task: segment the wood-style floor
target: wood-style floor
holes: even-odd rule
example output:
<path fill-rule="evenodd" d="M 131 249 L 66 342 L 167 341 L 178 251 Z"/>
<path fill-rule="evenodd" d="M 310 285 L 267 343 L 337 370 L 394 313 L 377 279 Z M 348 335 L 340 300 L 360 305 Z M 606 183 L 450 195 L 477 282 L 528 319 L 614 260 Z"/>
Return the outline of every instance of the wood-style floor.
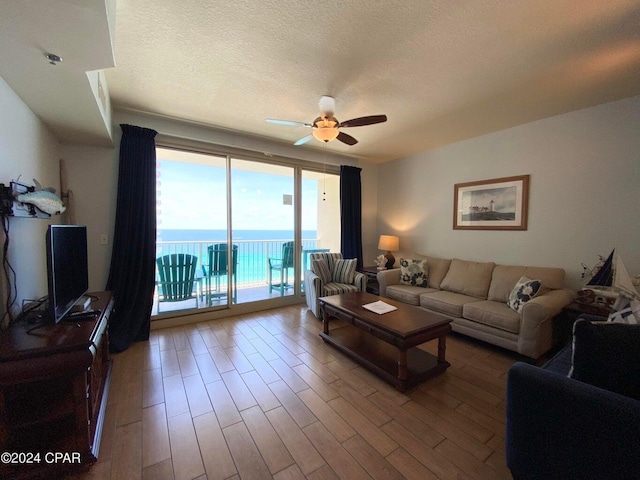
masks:
<path fill-rule="evenodd" d="M 389 479 L 510 479 L 504 456 L 505 400 L 506 372 L 519 356 L 452 333 L 448 338 L 446 355 L 452 367 L 405 396 L 326 344 L 318 336 L 322 324 L 302 305 L 283 308 L 175 328 L 152 331 L 150 341 L 133 344 L 127 351 L 113 356 L 114 368 L 98 462 L 86 472 L 74 475 L 72 479 L 209 479 Z M 425 349 L 436 354 L 437 341 L 426 344 Z"/>

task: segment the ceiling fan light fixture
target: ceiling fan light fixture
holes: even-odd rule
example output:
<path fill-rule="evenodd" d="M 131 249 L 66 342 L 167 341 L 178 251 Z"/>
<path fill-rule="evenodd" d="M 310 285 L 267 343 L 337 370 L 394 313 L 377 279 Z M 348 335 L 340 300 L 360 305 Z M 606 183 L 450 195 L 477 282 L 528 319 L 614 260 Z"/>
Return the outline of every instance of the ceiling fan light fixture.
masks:
<path fill-rule="evenodd" d="M 316 139 L 324 142 L 328 142 L 335 139 L 338 136 L 339 132 L 337 127 L 318 127 L 313 130 L 312 134 Z"/>
<path fill-rule="evenodd" d="M 301 145 L 306 143 L 313 138 L 325 143 L 335 139 L 347 145 L 352 146 L 358 143 L 357 139 L 341 131 L 340 128 L 353 127 L 358 127 L 377 124 L 388 121 L 386 115 L 372 115 L 354 118 L 341 123 L 334 117 L 335 101 L 331 96 L 323 96 L 319 102 L 320 114 L 312 123 L 304 123 L 296 121 L 269 119 L 266 122 L 292 126 L 300 126 L 312 128 L 311 134 L 305 136 L 296 141 L 294 145 Z"/>
<path fill-rule="evenodd" d="M 314 122 L 315 127 L 312 132 L 313 136 L 318 140 L 325 142 L 325 143 L 335 139 L 339 135 L 338 127 L 339 123 L 334 117 L 323 114 L 322 116 L 317 118 Z"/>

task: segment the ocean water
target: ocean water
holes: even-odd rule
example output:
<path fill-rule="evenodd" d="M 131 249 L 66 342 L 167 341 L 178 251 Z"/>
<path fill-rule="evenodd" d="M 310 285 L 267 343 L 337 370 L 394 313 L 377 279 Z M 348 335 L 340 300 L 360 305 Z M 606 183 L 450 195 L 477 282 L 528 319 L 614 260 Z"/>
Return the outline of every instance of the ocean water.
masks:
<path fill-rule="evenodd" d="M 286 230 L 238 230 L 232 232 L 232 243 L 238 246 L 238 256 L 236 272 L 238 285 L 245 284 L 253 284 L 258 285 L 267 283 L 269 267 L 269 259 L 281 257 L 283 243 L 294 239 L 294 232 Z M 204 271 L 209 262 L 208 253 L 208 246 L 217 243 L 224 243 L 228 239 L 226 230 L 168 229 L 157 229 L 157 248 L 156 256 L 172 253 L 185 253 L 196 255 L 199 259 L 198 271 Z M 302 232 L 303 244 L 303 249 L 316 248 L 316 238 L 317 232 L 313 230 L 306 230 Z M 273 273 L 279 279 L 279 271 Z"/>
<path fill-rule="evenodd" d="M 227 230 L 188 229 L 157 229 L 157 241 L 165 241 L 169 242 L 184 241 L 225 241 L 227 237 Z M 240 240 L 293 240 L 294 234 L 293 230 L 235 230 L 231 232 L 233 241 Z M 317 234 L 316 230 L 302 230 L 302 239 L 315 239 Z"/>

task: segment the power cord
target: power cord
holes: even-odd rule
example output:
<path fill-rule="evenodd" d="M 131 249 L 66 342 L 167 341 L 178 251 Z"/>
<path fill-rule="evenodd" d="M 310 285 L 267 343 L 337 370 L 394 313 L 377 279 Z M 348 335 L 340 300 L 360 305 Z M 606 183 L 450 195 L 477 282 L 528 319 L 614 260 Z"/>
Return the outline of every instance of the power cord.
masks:
<path fill-rule="evenodd" d="M 6 311 L 0 320 L 1 325 L 4 321 L 7 316 L 10 324 L 14 320 L 12 312 L 12 308 L 17 299 L 17 277 L 15 271 L 8 260 L 9 236 L 10 225 L 8 216 L 2 215 L 2 226 L 5 237 L 3 248 L 3 268 L 8 288 L 6 303 Z"/>
<path fill-rule="evenodd" d="M 35 316 L 39 317 L 42 316 L 42 311 L 41 307 L 47 303 L 48 297 L 47 295 L 35 300 L 31 299 L 23 299 L 22 302 L 21 314 L 19 316 L 18 320 L 26 320 L 28 321 L 34 318 L 31 313 L 35 311 L 40 313 Z"/>

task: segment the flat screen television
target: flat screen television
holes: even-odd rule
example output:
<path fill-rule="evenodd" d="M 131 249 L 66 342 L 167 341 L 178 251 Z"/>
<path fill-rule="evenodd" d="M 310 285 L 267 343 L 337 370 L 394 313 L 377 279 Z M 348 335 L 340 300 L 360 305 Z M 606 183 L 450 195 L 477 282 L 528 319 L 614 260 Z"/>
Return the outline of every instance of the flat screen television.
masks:
<path fill-rule="evenodd" d="M 50 321 L 57 324 L 72 308 L 76 303 L 88 290 L 87 226 L 73 225 L 50 225 L 47 230 L 46 239 L 48 291 L 48 309 Z"/>

